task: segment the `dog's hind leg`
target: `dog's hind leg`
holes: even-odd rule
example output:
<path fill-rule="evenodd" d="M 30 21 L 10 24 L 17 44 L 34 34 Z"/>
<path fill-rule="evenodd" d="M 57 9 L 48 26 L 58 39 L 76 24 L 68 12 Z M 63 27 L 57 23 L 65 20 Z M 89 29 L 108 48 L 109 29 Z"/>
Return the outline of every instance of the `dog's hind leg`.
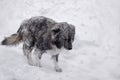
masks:
<path fill-rule="evenodd" d="M 34 47 L 31 47 L 27 46 L 24 42 L 23 47 L 23 52 L 25 56 L 27 56 L 28 63 L 31 65 L 33 65 L 32 57 L 32 53 L 31 52 L 33 48 Z"/>
<path fill-rule="evenodd" d="M 36 48 L 34 51 L 35 58 L 35 62 L 34 65 L 40 67 L 41 67 L 41 60 L 42 54 L 46 51 L 43 51 L 39 49 Z"/>
<path fill-rule="evenodd" d="M 23 52 L 26 57 L 28 53 L 27 46 L 26 44 L 23 44 Z"/>
<path fill-rule="evenodd" d="M 52 58 L 54 63 L 54 67 L 57 73 L 58 72 L 62 72 L 62 70 L 59 66 L 58 64 L 58 60 L 59 54 L 55 54 L 57 55 L 52 55 Z"/>

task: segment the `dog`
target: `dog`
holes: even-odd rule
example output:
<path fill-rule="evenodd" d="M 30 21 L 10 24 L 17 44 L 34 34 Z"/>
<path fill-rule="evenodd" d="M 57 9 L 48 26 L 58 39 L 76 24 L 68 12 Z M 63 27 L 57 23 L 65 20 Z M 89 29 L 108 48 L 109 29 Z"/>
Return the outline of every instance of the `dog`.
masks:
<path fill-rule="evenodd" d="M 63 48 L 67 50 L 71 50 L 72 48 L 72 44 L 74 40 L 75 34 L 75 26 L 66 22 L 57 22 L 52 19 L 42 16 L 37 16 L 29 19 L 24 20 L 21 24 L 20 27 L 16 33 L 11 35 L 10 37 L 6 37 L 1 43 L 2 45 L 6 45 L 8 46 L 12 45 L 16 45 L 20 43 L 21 42 L 23 42 L 23 52 L 26 57 L 27 57 L 29 65 L 37 66 L 41 67 L 41 63 L 40 61 L 43 53 L 50 52 L 51 52 L 52 58 L 54 62 L 54 67 L 56 72 L 62 72 L 62 70 L 58 65 L 58 59 L 61 49 Z M 32 56 L 32 52 L 33 48 L 34 50 L 33 54 L 35 55 L 36 62 L 33 62 Z"/>

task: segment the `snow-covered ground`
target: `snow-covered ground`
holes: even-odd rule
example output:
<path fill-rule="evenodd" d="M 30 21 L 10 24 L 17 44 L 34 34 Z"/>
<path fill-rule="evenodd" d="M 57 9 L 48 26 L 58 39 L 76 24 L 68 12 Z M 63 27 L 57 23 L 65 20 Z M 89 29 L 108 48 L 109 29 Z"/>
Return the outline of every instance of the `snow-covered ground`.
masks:
<path fill-rule="evenodd" d="M 49 17 L 59 22 L 61 21 L 65 21 L 70 23 L 76 26 L 76 32 L 75 41 L 73 44 L 74 48 L 70 51 L 63 51 L 60 55 L 60 59 L 59 64 L 63 70 L 63 72 L 59 73 L 55 72 L 53 66 L 52 61 L 49 55 L 45 54 L 42 58 L 42 68 L 32 66 L 28 65 L 27 61 L 25 57 L 22 52 L 22 45 L 20 45 L 16 47 L 12 47 L 0 46 L 0 80 L 120 80 L 120 43 L 120 1 L 118 0 L 0 0 L 0 42 L 5 36 L 9 36 L 11 34 L 16 32 L 19 27 L 19 26 L 24 19 L 29 18 L 33 16 L 44 16 Z"/>

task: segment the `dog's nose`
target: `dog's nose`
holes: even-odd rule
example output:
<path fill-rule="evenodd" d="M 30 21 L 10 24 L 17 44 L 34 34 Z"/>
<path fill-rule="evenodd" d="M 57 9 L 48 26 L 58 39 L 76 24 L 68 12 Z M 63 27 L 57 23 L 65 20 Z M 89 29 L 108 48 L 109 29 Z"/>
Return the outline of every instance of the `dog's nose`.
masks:
<path fill-rule="evenodd" d="M 73 49 L 71 48 L 73 47 L 69 48 L 67 49 L 69 50 Z"/>

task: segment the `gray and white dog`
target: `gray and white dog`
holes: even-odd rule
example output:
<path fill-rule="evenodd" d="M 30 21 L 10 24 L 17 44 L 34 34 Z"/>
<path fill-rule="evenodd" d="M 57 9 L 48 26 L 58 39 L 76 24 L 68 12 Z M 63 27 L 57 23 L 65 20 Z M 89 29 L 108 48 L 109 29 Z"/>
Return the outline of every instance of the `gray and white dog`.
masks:
<path fill-rule="evenodd" d="M 60 52 L 62 48 L 64 48 L 68 50 L 71 50 L 72 48 L 72 42 L 74 41 L 75 31 L 75 27 L 72 25 L 65 22 L 56 22 L 53 20 L 49 18 L 41 16 L 36 16 L 38 17 L 33 17 L 29 19 L 23 21 L 20 27 L 16 33 L 11 35 L 11 36 L 4 39 L 1 43 L 3 45 L 15 45 L 21 42 L 23 42 L 23 52 L 25 56 L 26 54 L 28 61 L 28 63 L 31 65 L 37 66 L 41 67 L 40 59 L 41 59 L 42 54 L 49 51 L 52 56 L 53 62 L 54 60 L 55 69 L 57 72 L 61 72 L 62 70 L 58 65 L 58 57 Z M 32 51 L 34 48 L 34 52 L 33 53 L 35 56 L 36 61 L 34 62 L 33 63 L 32 55 Z"/>

